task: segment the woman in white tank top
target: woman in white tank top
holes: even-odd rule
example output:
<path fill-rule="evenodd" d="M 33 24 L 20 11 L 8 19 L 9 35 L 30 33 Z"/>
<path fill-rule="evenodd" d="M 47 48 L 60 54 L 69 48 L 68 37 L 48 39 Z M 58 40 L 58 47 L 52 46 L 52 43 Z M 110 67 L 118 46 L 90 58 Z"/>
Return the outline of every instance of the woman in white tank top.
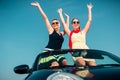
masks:
<path fill-rule="evenodd" d="M 84 29 L 81 30 L 80 27 L 80 23 L 79 19 L 75 18 L 72 19 L 72 24 L 71 22 L 73 29 L 74 30 L 70 30 L 69 28 L 70 27 L 66 25 L 65 22 L 65 21 L 62 14 L 62 9 L 61 8 L 59 9 L 58 10 L 59 15 L 63 25 L 65 31 L 69 38 L 69 45 L 70 49 L 89 49 L 86 43 L 86 35 L 90 27 L 92 19 L 92 15 L 91 11 L 93 6 L 91 5 L 93 4 L 87 4 L 88 12 L 88 20 L 84 28 Z M 88 60 L 84 59 L 81 55 L 80 57 L 76 57 L 74 58 L 73 56 L 73 58 L 79 65 L 84 66 L 87 64 L 91 66 L 95 66 L 96 64 L 94 59 L 89 60 L 87 59 Z"/>

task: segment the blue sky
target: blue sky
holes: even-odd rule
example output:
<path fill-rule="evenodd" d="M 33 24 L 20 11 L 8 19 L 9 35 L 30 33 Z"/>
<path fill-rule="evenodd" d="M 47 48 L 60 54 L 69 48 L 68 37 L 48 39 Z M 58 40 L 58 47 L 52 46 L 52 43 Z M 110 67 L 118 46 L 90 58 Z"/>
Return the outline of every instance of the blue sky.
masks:
<path fill-rule="evenodd" d="M 19 75 L 14 73 L 13 70 L 14 67 L 21 64 L 28 64 L 31 68 L 33 61 L 34 63 L 35 58 L 44 48 L 47 44 L 48 40 L 48 33 L 46 29 L 45 24 L 39 12 L 36 7 L 31 6 L 30 3 L 34 1 L 34 0 L 0 0 L 0 80 L 23 80 L 23 78 L 27 75 Z M 53 18 L 59 18 L 57 11 L 58 8 L 62 8 L 64 13 L 66 13 L 70 16 L 70 20 L 75 17 L 79 18 L 81 23 L 81 28 L 82 28 L 86 25 L 88 15 L 87 10 L 87 6 L 86 8 L 87 3 L 91 2 L 94 6 L 92 11 L 92 15 L 93 19 L 92 24 L 90 30 L 87 35 L 87 43 L 90 48 L 102 50 L 110 52 L 120 57 L 120 46 L 119 48 L 120 42 L 120 19 L 120 9 L 119 11 L 120 5 L 120 1 L 118 0 L 35 0 L 37 1 L 41 4 L 41 6 L 46 14 L 50 20 Z M 68 48 L 68 37 L 64 36 L 65 40 L 63 44 L 62 48 Z M 62 29 L 62 24 L 61 26 L 61 31 Z M 71 25 L 70 28 L 72 29 Z"/>

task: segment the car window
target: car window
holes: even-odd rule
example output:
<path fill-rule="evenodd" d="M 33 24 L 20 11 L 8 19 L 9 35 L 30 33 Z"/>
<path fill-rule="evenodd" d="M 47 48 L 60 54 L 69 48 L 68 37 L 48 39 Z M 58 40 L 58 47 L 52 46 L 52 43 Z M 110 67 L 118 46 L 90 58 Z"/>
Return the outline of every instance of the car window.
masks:
<path fill-rule="evenodd" d="M 108 56 L 104 55 L 103 54 L 104 59 L 95 59 L 96 63 L 98 64 L 96 65 L 103 64 L 118 64 L 118 62 Z"/>

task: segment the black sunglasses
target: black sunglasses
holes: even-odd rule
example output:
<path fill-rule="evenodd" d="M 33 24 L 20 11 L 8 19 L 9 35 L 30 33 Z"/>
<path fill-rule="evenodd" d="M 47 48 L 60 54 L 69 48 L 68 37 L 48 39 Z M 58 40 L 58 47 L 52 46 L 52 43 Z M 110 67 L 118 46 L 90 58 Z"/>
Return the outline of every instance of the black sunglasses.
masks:
<path fill-rule="evenodd" d="M 79 24 L 81 22 L 77 21 L 71 22 L 74 24 L 77 24 L 75 23 Z"/>
<path fill-rule="evenodd" d="M 59 24 L 59 22 L 53 22 L 52 25 L 57 24 Z"/>

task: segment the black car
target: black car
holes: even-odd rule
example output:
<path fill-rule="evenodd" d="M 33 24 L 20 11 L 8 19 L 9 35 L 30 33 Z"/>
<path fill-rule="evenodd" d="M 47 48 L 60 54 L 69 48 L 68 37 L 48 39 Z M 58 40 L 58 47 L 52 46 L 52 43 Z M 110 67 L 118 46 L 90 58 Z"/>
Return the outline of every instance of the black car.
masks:
<path fill-rule="evenodd" d="M 89 49 L 88 50 L 82 49 L 60 49 L 62 50 L 57 50 L 45 52 L 41 53 L 37 56 L 32 68 L 28 68 L 30 67 L 27 65 L 21 65 L 17 66 L 14 68 L 14 72 L 18 74 L 28 74 L 28 76 L 24 79 L 27 80 L 120 80 L 120 59 L 119 57 L 114 55 L 111 53 L 105 51 Z M 39 68 L 39 66 L 38 64 L 41 57 L 53 55 L 59 55 L 64 55 L 66 58 L 69 64 L 70 65 L 64 66 L 54 67 L 50 68 L 50 67 Z M 95 59 L 96 63 L 96 66 L 79 66 L 73 63 L 72 56 L 81 56 L 81 55 L 85 58 Z M 82 54 L 85 50 L 86 54 L 84 55 Z M 75 55 L 71 55 L 72 52 Z"/>

